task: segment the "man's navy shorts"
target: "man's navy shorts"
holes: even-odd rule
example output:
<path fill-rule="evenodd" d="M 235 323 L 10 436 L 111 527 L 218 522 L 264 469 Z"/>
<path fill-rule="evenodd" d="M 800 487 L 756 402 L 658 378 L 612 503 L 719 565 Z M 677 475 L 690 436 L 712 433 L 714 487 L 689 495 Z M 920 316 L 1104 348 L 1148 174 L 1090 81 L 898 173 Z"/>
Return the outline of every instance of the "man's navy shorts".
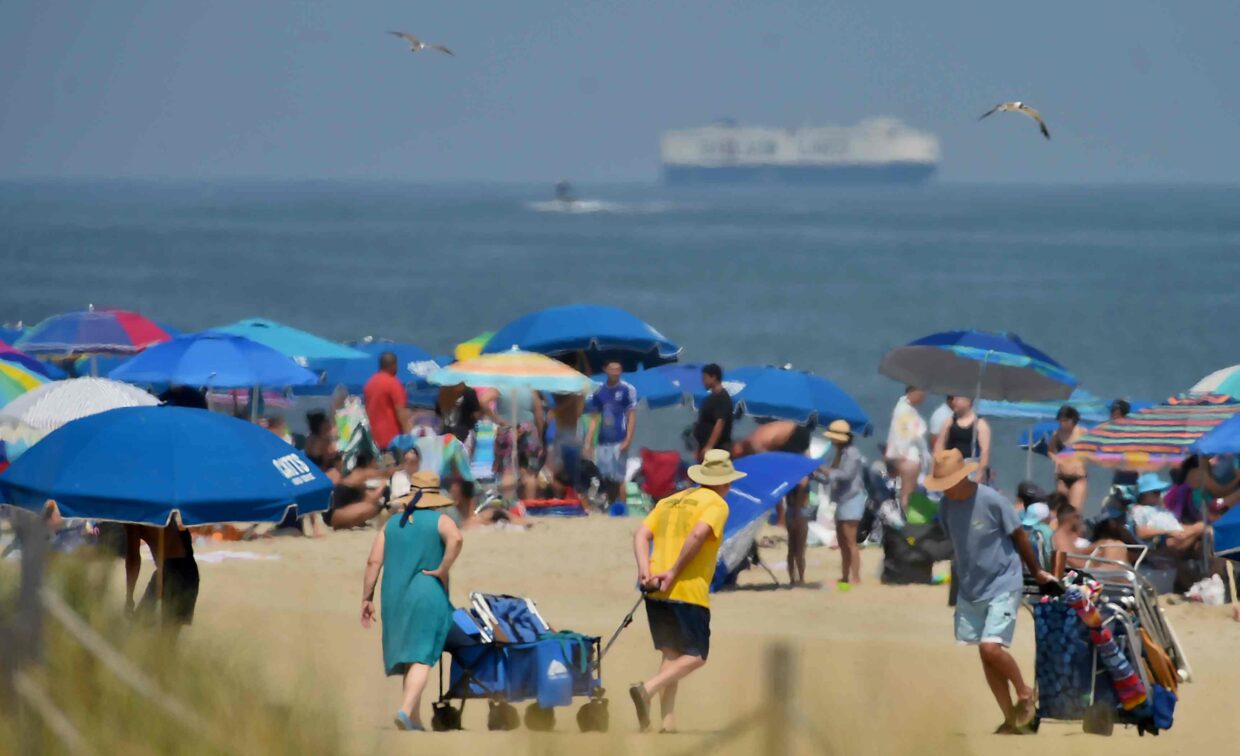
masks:
<path fill-rule="evenodd" d="M 648 598 L 644 601 L 654 646 L 658 651 L 669 650 L 686 655 L 699 657 L 705 660 L 708 656 L 710 643 L 710 611 L 707 607 L 676 601 Z"/>

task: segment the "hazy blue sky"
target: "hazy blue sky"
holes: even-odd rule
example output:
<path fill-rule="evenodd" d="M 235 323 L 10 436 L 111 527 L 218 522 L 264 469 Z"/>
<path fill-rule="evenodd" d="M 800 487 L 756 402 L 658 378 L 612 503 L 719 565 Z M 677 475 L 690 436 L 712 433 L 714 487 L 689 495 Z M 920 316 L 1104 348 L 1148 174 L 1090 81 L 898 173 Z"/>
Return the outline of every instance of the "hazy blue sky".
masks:
<path fill-rule="evenodd" d="M 1240 174 L 1240 4 L 1232 0 L 1185 2 L 951 2 L 920 0 L 850 2 L 507 0 L 161 0 L 6 0 L 0 7 L 0 176 L 363 177 L 410 179 L 591 180 L 655 178 L 660 130 L 702 124 L 720 116 L 770 126 L 852 122 L 869 115 L 893 115 L 939 134 L 944 150 L 943 179 L 969 181 L 1236 181 Z M 1045 144 L 1032 123 L 1013 115 L 977 123 L 979 113 L 1004 98 L 1023 99 L 1043 110 L 1054 139 Z M 456 59 L 429 52 L 414 56 L 384 30 L 403 29 L 454 48 Z"/>

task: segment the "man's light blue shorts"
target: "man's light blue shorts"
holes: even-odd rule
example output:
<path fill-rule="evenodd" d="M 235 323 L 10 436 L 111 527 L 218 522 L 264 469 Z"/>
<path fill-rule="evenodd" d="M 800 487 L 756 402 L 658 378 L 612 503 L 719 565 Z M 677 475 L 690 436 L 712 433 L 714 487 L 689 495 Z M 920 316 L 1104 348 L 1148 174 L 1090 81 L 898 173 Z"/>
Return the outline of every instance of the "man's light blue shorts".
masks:
<path fill-rule="evenodd" d="M 983 643 L 996 643 L 1010 648 L 1016 624 L 1016 619 L 1022 596 L 1021 590 L 1000 594 L 990 599 L 974 602 L 959 597 L 955 612 L 955 635 L 958 642 L 963 644 L 976 645 Z"/>

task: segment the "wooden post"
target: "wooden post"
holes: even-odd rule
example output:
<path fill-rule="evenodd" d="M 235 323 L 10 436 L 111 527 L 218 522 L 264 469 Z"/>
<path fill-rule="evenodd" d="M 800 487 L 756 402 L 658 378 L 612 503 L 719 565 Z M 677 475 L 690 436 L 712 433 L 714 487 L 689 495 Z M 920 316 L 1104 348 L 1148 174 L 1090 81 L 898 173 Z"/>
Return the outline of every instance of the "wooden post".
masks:
<path fill-rule="evenodd" d="M 794 676 L 793 652 L 787 643 L 776 643 L 770 647 L 768 654 L 768 681 L 766 693 L 768 710 L 764 753 L 768 756 L 784 756 L 792 753 L 790 746 L 790 735 L 794 724 L 795 714 L 793 695 L 796 686 Z"/>
<path fill-rule="evenodd" d="M 0 615 L 0 700 L 10 712 L 16 704 L 23 677 L 23 669 L 39 661 L 42 651 L 42 612 L 40 600 L 47 547 L 46 529 L 42 519 L 25 510 L 12 508 L 15 536 L 21 543 L 21 574 L 19 591 L 13 613 L 7 616 Z M 34 753 L 38 751 L 40 741 L 38 728 L 18 717 L 18 752 Z"/>

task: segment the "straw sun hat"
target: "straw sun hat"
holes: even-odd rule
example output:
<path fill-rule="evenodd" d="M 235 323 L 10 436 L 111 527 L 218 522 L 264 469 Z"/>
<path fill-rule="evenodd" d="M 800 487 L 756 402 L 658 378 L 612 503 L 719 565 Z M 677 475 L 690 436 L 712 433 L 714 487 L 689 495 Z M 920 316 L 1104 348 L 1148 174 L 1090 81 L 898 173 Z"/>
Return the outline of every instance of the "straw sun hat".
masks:
<path fill-rule="evenodd" d="M 440 476 L 432 472 L 420 471 L 411 475 L 408 493 L 393 497 L 390 504 L 399 507 L 406 506 L 417 497 L 415 504 L 415 509 L 432 509 L 450 506 L 454 504 L 452 499 L 442 494 Z"/>
<path fill-rule="evenodd" d="M 726 450 L 712 449 L 705 453 L 703 463 L 689 467 L 687 474 L 692 481 L 705 486 L 728 484 L 745 477 L 747 473 L 739 472 L 734 468 L 730 455 Z"/>
<path fill-rule="evenodd" d="M 828 429 L 823 435 L 828 439 L 837 443 L 849 443 L 852 439 L 852 432 L 848 422 L 846 420 L 838 419 L 829 424 Z"/>
<path fill-rule="evenodd" d="M 924 479 L 923 486 L 930 491 L 945 491 L 955 486 L 979 468 L 979 463 L 965 460 L 958 449 L 947 449 L 935 454 L 933 468 L 931 474 Z"/>

